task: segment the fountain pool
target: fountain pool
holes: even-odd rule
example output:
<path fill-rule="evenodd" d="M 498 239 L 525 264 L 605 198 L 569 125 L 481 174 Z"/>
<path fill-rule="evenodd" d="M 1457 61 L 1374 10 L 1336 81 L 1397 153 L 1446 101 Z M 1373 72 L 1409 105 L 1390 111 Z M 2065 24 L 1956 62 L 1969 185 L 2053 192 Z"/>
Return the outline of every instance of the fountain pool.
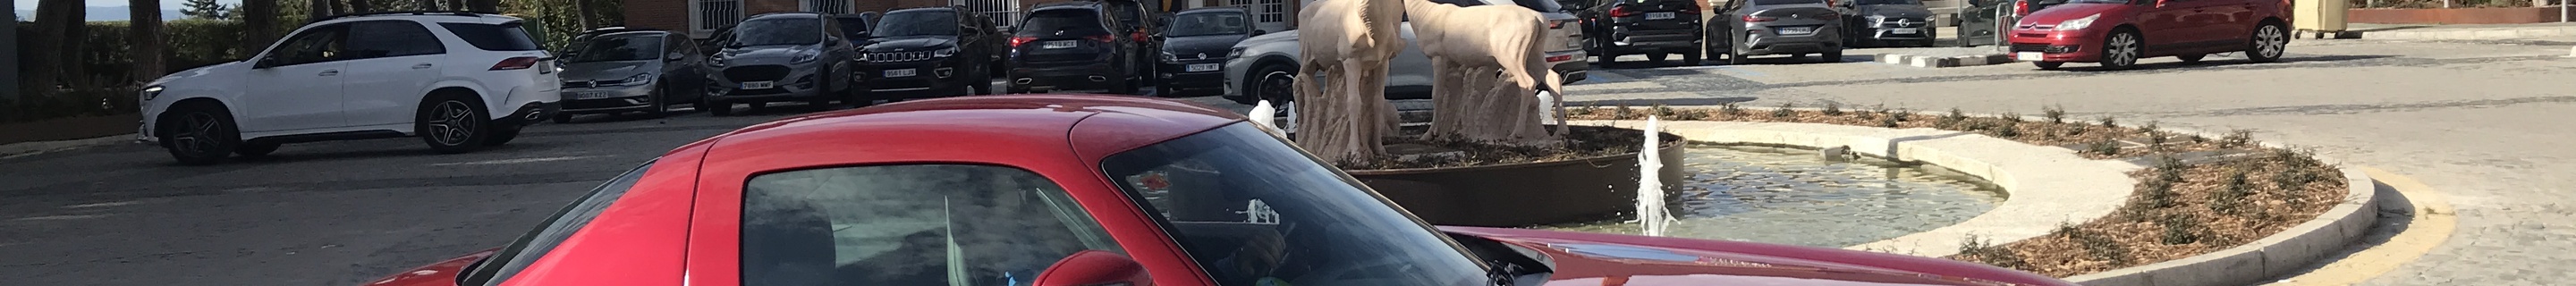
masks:
<path fill-rule="evenodd" d="M 1663 228 L 1664 237 L 1731 240 L 1838 248 L 1887 239 L 1955 224 L 1990 210 L 2005 197 L 1999 188 L 1979 178 L 1933 165 L 1900 163 L 1870 156 L 1830 162 L 1813 149 L 1738 145 L 1694 144 L 1687 147 L 1682 160 L 1685 178 L 1667 204 L 1676 220 Z M 1638 234 L 1642 229 L 1635 220 L 1535 227 L 1545 229 L 1628 234 Z"/>

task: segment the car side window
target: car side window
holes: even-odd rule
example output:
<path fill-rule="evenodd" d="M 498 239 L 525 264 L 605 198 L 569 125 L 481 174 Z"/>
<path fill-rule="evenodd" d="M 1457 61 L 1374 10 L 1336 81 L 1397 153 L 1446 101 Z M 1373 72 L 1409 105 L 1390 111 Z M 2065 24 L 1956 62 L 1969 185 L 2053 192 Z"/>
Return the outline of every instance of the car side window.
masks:
<path fill-rule="evenodd" d="M 357 22 L 350 26 L 351 34 L 370 35 L 366 37 L 353 37 L 348 40 L 348 47 L 356 58 L 398 57 L 405 56 L 441 54 L 446 52 L 443 43 L 425 27 L 418 23 L 409 21 L 366 21 Z"/>
<path fill-rule="evenodd" d="M 275 64 L 279 66 L 294 65 L 338 60 L 345 55 L 344 42 L 347 24 L 334 24 L 308 29 L 303 33 L 292 36 L 267 57 L 272 58 Z"/>
<path fill-rule="evenodd" d="M 1017 168 L 981 165 L 922 164 L 843 167 L 789 171 L 750 177 L 744 190 L 741 230 L 741 285 L 1030 285 L 1047 266 L 1085 249 L 1125 253 L 1096 221 L 1060 187 L 1042 176 Z"/>

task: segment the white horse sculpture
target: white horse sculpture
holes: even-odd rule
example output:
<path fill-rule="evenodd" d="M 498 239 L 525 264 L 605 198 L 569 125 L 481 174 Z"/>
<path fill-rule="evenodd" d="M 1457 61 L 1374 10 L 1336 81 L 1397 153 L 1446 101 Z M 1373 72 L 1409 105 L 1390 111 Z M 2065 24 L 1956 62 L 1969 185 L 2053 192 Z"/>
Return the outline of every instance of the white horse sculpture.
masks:
<path fill-rule="evenodd" d="M 1372 159 L 1383 153 L 1383 137 L 1394 133 L 1397 122 L 1392 104 L 1384 98 L 1384 87 L 1388 72 L 1388 63 L 1405 46 L 1396 25 L 1403 20 L 1405 10 L 1401 0 L 1317 0 L 1307 4 L 1300 12 L 1299 42 L 1301 64 L 1295 80 L 1295 101 L 1304 103 L 1293 125 L 1299 128 L 1296 143 L 1314 154 L 1335 162 L 1353 162 Z M 1325 76 L 1329 90 L 1320 89 L 1312 80 L 1318 75 Z"/>
<path fill-rule="evenodd" d="M 1561 76 L 1548 66 L 1540 37 L 1547 30 L 1543 17 L 1535 11 L 1511 5 L 1461 7 L 1422 0 L 1403 0 L 1423 52 L 1434 65 L 1434 112 L 1431 136 L 1456 136 L 1469 140 L 1525 145 L 1536 145 L 1557 142 L 1544 128 L 1544 110 L 1561 107 L 1537 96 L 1537 92 L 1562 93 Z M 1498 84 L 1496 80 L 1509 80 L 1511 85 Z"/>

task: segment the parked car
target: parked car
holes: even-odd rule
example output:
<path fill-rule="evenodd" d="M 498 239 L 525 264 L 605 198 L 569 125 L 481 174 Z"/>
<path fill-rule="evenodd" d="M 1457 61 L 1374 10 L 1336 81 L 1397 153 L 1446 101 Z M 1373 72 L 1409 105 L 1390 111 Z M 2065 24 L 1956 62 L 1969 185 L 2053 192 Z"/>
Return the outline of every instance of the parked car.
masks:
<path fill-rule="evenodd" d="M 2075 285 L 2040 275 L 1939 258 L 1799 246 L 1525 229 L 1430 226 L 1355 179 L 1227 111 L 1185 102 L 1137 97 L 1014 95 L 925 100 L 787 119 L 727 133 L 677 149 L 601 185 L 504 247 L 458 257 L 379 279 L 370 285 L 1102 285 L 1586 285 L 1628 280 L 1641 284 L 1728 285 L 1753 281 L 1768 285 Z"/>
<path fill-rule="evenodd" d="M 1225 66 L 1227 87 L 1224 98 L 1245 104 L 1252 104 L 1260 100 L 1268 100 L 1276 104 L 1293 100 L 1290 87 L 1299 66 L 1298 34 L 1294 30 L 1256 36 L 1239 42 L 1228 52 Z M 1391 62 L 1385 97 L 1391 99 L 1427 99 L 1431 97 L 1432 78 L 1429 61 L 1415 41 L 1410 23 L 1400 23 L 1400 35 L 1407 43 Z M 1585 80 L 1590 63 L 1585 59 L 1586 52 L 1581 46 L 1585 35 L 1572 14 L 1542 11 L 1541 15 L 1550 21 L 1550 35 L 1542 46 L 1560 46 L 1564 48 L 1547 52 L 1547 60 L 1566 83 Z M 1498 5 L 1522 5 L 1527 8 L 1547 0 L 1532 0 L 1517 2 L 1510 0 L 1431 0 L 1438 3 L 1463 6 Z"/>
<path fill-rule="evenodd" d="M 2009 37 L 2010 49 L 2019 60 L 2032 62 L 2041 69 L 2056 69 L 2068 62 L 2098 62 L 2105 68 L 2122 69 L 2133 67 L 2139 58 L 2174 56 L 2187 63 L 2197 62 L 2212 53 L 2243 52 L 2252 62 L 2277 62 L 2290 38 L 2283 2 L 2267 0 L 2076 0 L 2035 12 L 2018 21 Z M 2206 21 L 2177 21 L 2173 19 L 2197 19 Z"/>
<path fill-rule="evenodd" d="M 1093 0 L 1100 2 L 1109 16 L 1115 18 L 1116 31 L 1135 42 L 1132 60 L 1141 69 L 1134 74 L 1140 86 L 1155 85 L 1151 76 L 1157 68 L 1155 55 L 1161 50 L 1161 43 L 1158 39 L 1151 37 L 1152 33 L 1162 30 L 1148 16 L 1150 12 L 1140 0 Z"/>
<path fill-rule="evenodd" d="M 843 37 L 857 46 L 864 46 L 868 44 L 867 40 L 871 39 L 871 29 L 877 25 L 884 14 L 872 11 L 853 14 L 837 15 L 831 16 L 843 30 Z"/>
<path fill-rule="evenodd" d="M 1846 46 L 1884 46 L 1933 47 L 1938 36 L 1933 22 L 1934 14 L 1921 0 L 1842 0 L 1833 3 L 1848 6 L 1844 11 L 1845 40 Z"/>
<path fill-rule="evenodd" d="M 1028 93 L 1034 91 L 1080 90 L 1105 90 L 1109 93 L 1138 94 L 1149 72 L 1147 64 L 1151 57 L 1142 38 L 1121 31 L 1130 25 L 1120 23 L 1108 2 L 1059 2 L 1039 5 L 1028 13 L 1009 42 L 1012 51 L 1008 60 L 1011 93 Z"/>
<path fill-rule="evenodd" d="M 801 101 L 814 105 L 828 105 L 847 96 L 852 85 L 846 79 L 851 73 L 850 59 L 856 56 L 854 45 L 842 38 L 844 34 L 837 22 L 817 13 L 792 12 L 763 14 L 751 17 L 734 27 L 723 48 L 706 63 L 720 72 L 709 73 L 705 109 L 718 116 L 732 116 L 732 104 L 749 104 L 753 108 L 761 108 L 771 102 Z"/>
<path fill-rule="evenodd" d="M 1696 65 L 1701 63 L 1703 19 L 1699 0 L 1633 0 L 1629 1 L 1612 1 L 1577 12 L 1582 17 L 1587 36 L 1592 34 L 1590 54 L 1599 57 L 1604 64 L 1616 63 L 1616 58 L 1624 55 L 1645 54 L 1653 61 L 1662 62 L 1671 54 L 1681 54 L 1687 64 Z"/>
<path fill-rule="evenodd" d="M 570 123 L 575 114 L 638 112 L 650 117 L 662 117 L 673 104 L 688 104 L 701 109 L 706 75 L 703 59 L 686 35 L 664 31 L 616 30 L 608 33 L 582 35 L 563 61 L 562 86 L 562 111 L 551 115 L 555 123 Z"/>
<path fill-rule="evenodd" d="M 220 163 L 232 155 L 265 156 L 284 144 L 317 141 L 417 136 L 439 153 L 460 153 L 510 142 L 523 127 L 556 111 L 560 88 L 555 58 L 536 44 L 515 17 L 465 13 L 404 12 L 348 15 L 317 21 L 299 28 L 249 60 L 218 64 L 177 72 L 147 83 L 140 94 L 142 119 L 138 139 L 157 142 L 181 163 L 199 165 Z"/>
<path fill-rule="evenodd" d="M 856 78 L 862 87 L 858 105 L 871 100 L 890 100 L 986 94 L 992 93 L 992 81 L 1001 72 L 990 69 L 999 57 L 1004 42 L 987 17 L 961 7 L 931 7 L 899 10 L 888 13 L 876 29 L 877 33 L 858 59 L 859 68 Z"/>
<path fill-rule="evenodd" d="M 1714 56 L 1725 55 L 1729 64 L 1746 64 L 1751 56 L 1768 55 L 1790 55 L 1798 57 L 1821 55 L 1818 60 L 1838 63 L 1843 53 L 1842 18 L 1826 0 L 1741 0 L 1729 2 L 1714 11 L 1720 21 L 1708 34 L 1709 42 L 1707 54 Z"/>
<path fill-rule="evenodd" d="M 1166 97 L 1187 97 L 1225 94 L 1225 76 L 1222 68 L 1226 54 L 1234 45 L 1249 37 L 1267 33 L 1253 28 L 1249 9 L 1241 7 L 1211 7 L 1186 10 L 1171 16 L 1166 29 L 1157 35 L 1163 43 L 1158 58 L 1156 95 Z"/>

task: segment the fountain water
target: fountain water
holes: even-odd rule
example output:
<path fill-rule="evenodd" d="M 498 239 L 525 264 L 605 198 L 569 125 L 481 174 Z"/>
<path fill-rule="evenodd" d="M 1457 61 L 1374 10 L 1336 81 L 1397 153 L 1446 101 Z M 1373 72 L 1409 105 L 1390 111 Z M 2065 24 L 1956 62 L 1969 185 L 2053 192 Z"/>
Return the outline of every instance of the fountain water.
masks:
<path fill-rule="evenodd" d="M 1640 160 L 1640 179 L 1637 191 L 1637 218 L 1641 225 L 1641 234 L 1648 236 L 1663 236 L 1666 225 L 1673 221 L 1666 209 L 1665 196 L 1659 175 L 1662 165 L 1658 152 L 1639 152 Z M 1660 136 L 1659 119 L 1650 115 L 1644 127 L 1644 141 L 1643 150 L 1657 150 L 1661 142 Z"/>

